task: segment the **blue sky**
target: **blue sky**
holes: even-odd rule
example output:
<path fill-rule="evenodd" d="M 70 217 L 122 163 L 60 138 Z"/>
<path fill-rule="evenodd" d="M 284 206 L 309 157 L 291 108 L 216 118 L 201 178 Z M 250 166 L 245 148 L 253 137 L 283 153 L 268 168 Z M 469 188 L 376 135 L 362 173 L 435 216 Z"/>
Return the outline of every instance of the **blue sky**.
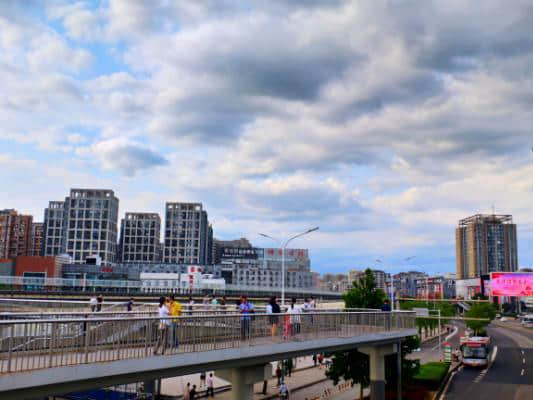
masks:
<path fill-rule="evenodd" d="M 483 8 L 460 1 L 439 2 L 381 1 L 257 1 L 243 8 L 241 0 L 167 1 L 160 0 L 50 1 L 0 2 L 0 120 L 0 179 L 3 183 L 0 208 L 15 208 L 41 219 L 47 201 L 64 198 L 70 187 L 112 187 L 120 199 L 120 211 L 163 211 L 165 201 L 203 201 L 218 239 L 247 237 L 258 246 L 272 245 L 258 236 L 259 231 L 283 238 L 317 225 L 320 230 L 295 242 L 293 246 L 310 248 L 313 269 L 322 272 L 343 272 L 349 269 L 376 266 L 375 259 L 384 260 L 380 267 L 392 272 L 416 268 L 436 274 L 455 270 L 454 228 L 461 217 L 492 211 L 512 214 L 518 226 L 520 266 L 533 266 L 533 211 L 533 133 L 533 77 L 533 10 L 527 1 L 486 1 Z"/>

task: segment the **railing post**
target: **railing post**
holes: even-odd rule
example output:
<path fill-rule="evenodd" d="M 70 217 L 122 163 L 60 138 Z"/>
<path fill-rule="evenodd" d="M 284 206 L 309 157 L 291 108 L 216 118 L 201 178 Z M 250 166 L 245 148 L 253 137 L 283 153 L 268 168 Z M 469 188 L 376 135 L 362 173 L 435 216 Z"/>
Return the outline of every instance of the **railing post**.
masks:
<path fill-rule="evenodd" d="M 53 322 L 51 324 L 51 331 L 49 343 L 49 364 L 48 362 L 49 367 L 52 367 L 53 359 L 53 346 L 55 342 L 57 331 L 57 324 Z"/>
<path fill-rule="evenodd" d="M 145 337 L 146 338 L 145 345 L 145 356 L 147 357 L 149 354 L 149 342 L 151 345 L 152 327 L 152 320 L 147 320 L 147 325 L 146 323 L 147 331 Z"/>
<path fill-rule="evenodd" d="M 11 331 L 10 336 L 8 342 L 8 360 L 7 371 L 8 373 L 11 372 L 11 368 L 12 352 L 13 347 L 14 329 L 14 324 L 11 324 Z"/>
<path fill-rule="evenodd" d="M 85 334 L 84 341 L 85 362 L 86 364 L 90 361 L 88 360 L 89 356 L 89 349 L 88 351 L 89 345 L 89 340 L 90 324 L 88 321 L 86 321 L 83 323 L 85 328 L 84 331 L 85 331 L 84 334 Z M 87 317 L 85 317 L 86 319 L 87 320 Z"/>

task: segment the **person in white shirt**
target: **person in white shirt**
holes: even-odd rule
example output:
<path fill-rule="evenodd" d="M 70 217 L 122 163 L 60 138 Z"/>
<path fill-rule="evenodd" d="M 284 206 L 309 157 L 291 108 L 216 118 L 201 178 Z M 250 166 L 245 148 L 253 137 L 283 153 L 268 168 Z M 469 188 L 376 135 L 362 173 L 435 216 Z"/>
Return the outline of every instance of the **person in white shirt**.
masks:
<path fill-rule="evenodd" d="M 95 312 L 97 307 L 97 303 L 98 303 L 96 296 L 93 295 L 90 299 L 89 303 L 91 311 L 91 312 Z"/>
<path fill-rule="evenodd" d="M 301 309 L 296 304 L 296 298 L 292 298 L 291 303 L 286 313 L 290 315 L 290 324 L 291 336 L 294 336 L 295 334 L 299 334 L 301 330 L 301 319 L 300 315 L 301 313 Z"/>
<path fill-rule="evenodd" d="M 208 378 L 207 379 L 207 390 L 206 394 L 208 398 L 210 396 L 214 398 L 214 382 L 213 373 L 210 373 Z"/>
<path fill-rule="evenodd" d="M 171 323 L 170 318 L 168 318 L 170 314 L 169 308 L 167 306 L 165 297 L 160 297 L 159 305 L 158 314 L 160 318 L 158 326 L 158 337 L 157 342 L 154 348 L 154 355 L 157 355 L 160 347 L 161 347 L 161 354 L 164 354 L 167 346 L 168 338 L 168 329 Z"/>
<path fill-rule="evenodd" d="M 288 399 L 289 397 L 289 392 L 288 388 L 284 382 L 282 382 L 279 389 L 280 397 L 280 399 Z"/>

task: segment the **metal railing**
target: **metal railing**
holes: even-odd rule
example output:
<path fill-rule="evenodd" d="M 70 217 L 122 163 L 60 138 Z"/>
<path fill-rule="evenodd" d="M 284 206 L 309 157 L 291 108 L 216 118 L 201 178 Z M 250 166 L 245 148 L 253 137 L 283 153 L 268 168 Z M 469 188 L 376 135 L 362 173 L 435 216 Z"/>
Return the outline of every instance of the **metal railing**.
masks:
<path fill-rule="evenodd" d="M 189 287 L 159 286 L 150 286 L 151 282 L 147 280 L 143 281 L 139 280 L 122 280 L 100 279 L 66 278 L 48 278 L 32 277 L 10 276 L 0 276 L 0 284 L 18 287 L 25 287 L 31 290 L 38 288 L 80 288 L 81 290 L 90 292 L 94 289 L 108 288 L 129 290 L 150 293 L 162 293 L 176 288 L 184 293 L 189 293 Z M 227 284 L 221 287 L 210 287 L 208 283 L 206 286 L 192 288 L 194 293 L 201 293 L 205 290 L 214 291 L 218 293 L 223 293 L 226 291 L 234 291 L 244 293 L 251 292 L 266 293 L 270 293 L 278 290 L 278 287 L 257 285 Z M 340 293 L 323 290 L 316 288 L 301 288 L 287 287 L 288 292 L 294 294 L 311 295 L 322 296 L 335 295 L 340 297 Z"/>
<path fill-rule="evenodd" d="M 0 374 L 99 362 L 150 357 L 156 354 L 176 354 L 282 343 L 289 341 L 299 341 L 326 338 L 351 337 L 375 332 L 398 331 L 415 328 L 415 314 L 411 312 L 312 312 L 294 315 L 280 314 L 252 314 L 248 315 L 228 314 L 209 316 L 187 316 L 163 318 L 155 317 L 113 318 L 88 318 L 0 321 Z"/>

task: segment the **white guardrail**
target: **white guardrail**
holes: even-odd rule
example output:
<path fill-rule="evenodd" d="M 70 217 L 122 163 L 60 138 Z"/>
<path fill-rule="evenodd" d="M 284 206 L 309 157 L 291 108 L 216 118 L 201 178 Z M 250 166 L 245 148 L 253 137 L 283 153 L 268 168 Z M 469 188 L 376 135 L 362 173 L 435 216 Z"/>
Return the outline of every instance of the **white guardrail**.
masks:
<path fill-rule="evenodd" d="M 44 278 L 11 276 L 0 276 L 0 284 L 14 286 L 39 287 L 53 287 L 84 288 L 88 290 L 95 288 L 107 288 L 130 289 L 141 291 L 162 293 L 166 290 L 179 289 L 172 286 L 164 287 L 151 287 L 144 285 L 142 281 L 124 280 L 77 279 L 63 278 Z M 213 290 L 219 293 L 226 291 L 239 291 L 243 293 L 252 292 L 258 292 L 271 293 L 280 289 L 276 288 L 251 285 L 244 285 L 226 284 L 224 288 L 193 288 L 193 291 L 209 290 Z M 325 295 L 340 295 L 340 293 L 320 290 L 315 288 L 296 288 L 286 287 L 287 293 L 314 295 L 318 296 Z"/>

